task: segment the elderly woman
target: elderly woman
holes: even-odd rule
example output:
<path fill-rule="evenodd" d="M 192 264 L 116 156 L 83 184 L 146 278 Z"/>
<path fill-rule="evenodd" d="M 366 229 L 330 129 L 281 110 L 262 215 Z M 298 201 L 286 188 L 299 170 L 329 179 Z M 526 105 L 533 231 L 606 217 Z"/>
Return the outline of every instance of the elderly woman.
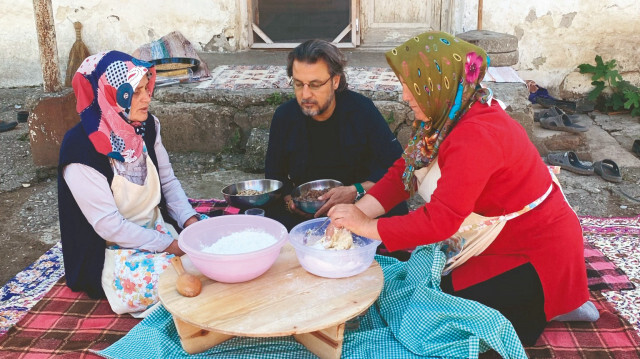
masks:
<path fill-rule="evenodd" d="M 183 254 L 177 244 L 177 228 L 183 228 L 199 220 L 197 213 L 192 209 L 178 180 L 175 176 L 167 153 L 161 141 L 159 120 L 148 112 L 155 81 L 155 70 L 150 63 L 138 60 L 124 53 L 113 51 L 87 57 L 73 78 L 73 87 L 77 100 L 77 110 L 82 121 L 66 133 L 60 150 L 58 186 L 60 228 L 67 286 L 76 291 L 82 291 L 94 298 L 107 296 L 113 310 L 118 313 L 143 311 L 157 301 L 156 283 L 160 272 L 167 266 L 169 257 Z"/>
<path fill-rule="evenodd" d="M 429 32 L 413 38 L 386 54 L 387 60 L 403 86 L 403 97 L 415 113 L 414 134 L 402 156 L 379 182 L 355 205 L 337 205 L 328 212 L 333 224 L 370 238 L 381 239 L 389 251 L 440 242 L 447 258 L 441 284 L 444 292 L 479 302 L 498 310 L 512 323 L 523 344 L 533 344 L 551 319 L 595 320 L 599 316 L 589 297 L 583 251 L 583 239 L 580 223 L 523 128 L 505 113 L 497 101 L 492 101 L 491 91 L 480 86 L 489 61 L 484 50 L 445 33 Z M 376 219 L 380 215 L 416 191 L 426 199 L 426 204 L 408 215 Z"/>

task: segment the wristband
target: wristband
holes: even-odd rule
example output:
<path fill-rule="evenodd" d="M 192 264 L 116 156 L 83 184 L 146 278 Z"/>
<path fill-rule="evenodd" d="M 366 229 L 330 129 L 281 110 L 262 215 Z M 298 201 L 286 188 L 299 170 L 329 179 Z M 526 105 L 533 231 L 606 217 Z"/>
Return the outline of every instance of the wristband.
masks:
<path fill-rule="evenodd" d="M 356 200 L 356 201 L 363 197 L 366 193 L 361 183 L 354 183 L 354 185 L 357 191 Z"/>

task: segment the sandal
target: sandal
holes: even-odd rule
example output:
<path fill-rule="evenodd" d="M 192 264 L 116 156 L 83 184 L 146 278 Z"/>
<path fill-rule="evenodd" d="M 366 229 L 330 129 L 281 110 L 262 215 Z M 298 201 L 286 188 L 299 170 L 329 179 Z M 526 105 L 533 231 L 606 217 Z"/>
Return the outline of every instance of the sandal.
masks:
<path fill-rule="evenodd" d="M 584 132 L 588 131 L 588 127 L 579 124 L 573 123 L 566 113 L 561 115 L 549 117 L 544 117 L 540 119 L 540 123 L 541 127 L 552 130 L 562 131 L 574 133 Z"/>
<path fill-rule="evenodd" d="M 542 118 L 558 116 L 564 115 L 567 113 L 563 111 L 563 110 L 556 106 L 552 106 L 552 107 L 548 109 L 538 113 L 534 114 L 534 121 L 539 122 Z M 575 123 L 579 122 L 580 115 L 572 114 L 567 114 L 568 117 L 572 123 Z"/>
<path fill-rule="evenodd" d="M 590 175 L 594 174 L 594 167 L 588 163 L 580 161 L 575 153 L 571 151 L 561 153 L 554 153 L 547 155 L 547 163 L 550 165 L 555 165 L 572 172 L 583 175 Z"/>
<path fill-rule="evenodd" d="M 615 162 L 609 159 L 603 159 L 605 160 L 594 162 L 593 166 L 595 173 L 599 175 L 604 179 L 608 181 L 618 183 L 622 181 L 622 177 L 618 166 Z"/>

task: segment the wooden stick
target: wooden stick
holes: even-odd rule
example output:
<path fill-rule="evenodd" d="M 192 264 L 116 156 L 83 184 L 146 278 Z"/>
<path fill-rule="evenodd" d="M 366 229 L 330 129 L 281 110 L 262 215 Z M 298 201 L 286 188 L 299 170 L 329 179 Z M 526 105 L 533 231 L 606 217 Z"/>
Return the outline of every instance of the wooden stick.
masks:
<path fill-rule="evenodd" d="M 483 4 L 483 0 L 478 0 L 478 11 L 477 30 L 482 30 L 482 22 Z"/>

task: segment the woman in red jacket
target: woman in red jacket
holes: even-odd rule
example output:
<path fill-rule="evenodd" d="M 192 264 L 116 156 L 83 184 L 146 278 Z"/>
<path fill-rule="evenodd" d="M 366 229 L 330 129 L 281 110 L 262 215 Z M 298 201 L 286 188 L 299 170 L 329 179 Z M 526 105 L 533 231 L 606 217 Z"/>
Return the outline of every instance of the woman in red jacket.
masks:
<path fill-rule="evenodd" d="M 429 31 L 386 53 L 387 60 L 403 85 L 403 97 L 415 113 L 414 134 L 402 156 L 363 198 L 354 205 L 337 205 L 328 212 L 333 224 L 369 238 L 381 239 L 387 248 L 391 251 L 444 241 L 442 247 L 448 259 L 443 274 L 441 287 L 444 292 L 477 301 L 498 310 L 510 320 L 524 344 L 534 344 L 549 320 L 556 319 L 596 320 L 598 315 L 594 305 L 589 302 L 581 225 L 522 127 L 505 113 L 496 100 L 492 101 L 491 91 L 480 87 L 489 60 L 482 49 L 445 33 Z M 427 204 L 404 216 L 375 219 L 416 192 L 423 196 Z"/>

